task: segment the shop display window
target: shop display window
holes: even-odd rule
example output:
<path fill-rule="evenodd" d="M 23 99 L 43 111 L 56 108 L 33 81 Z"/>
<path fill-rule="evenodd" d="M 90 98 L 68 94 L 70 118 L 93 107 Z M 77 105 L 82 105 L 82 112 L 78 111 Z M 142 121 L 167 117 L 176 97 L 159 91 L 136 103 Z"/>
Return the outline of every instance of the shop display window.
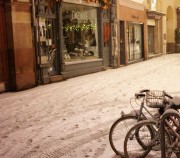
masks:
<path fill-rule="evenodd" d="M 80 5 L 72 4 L 65 4 L 67 3 L 63 4 L 63 10 L 62 14 L 63 20 L 63 54 L 65 62 L 71 61 L 75 61 L 91 59 L 95 59 L 99 58 L 98 43 L 98 36 L 97 13 L 97 9 L 93 7 Z"/>

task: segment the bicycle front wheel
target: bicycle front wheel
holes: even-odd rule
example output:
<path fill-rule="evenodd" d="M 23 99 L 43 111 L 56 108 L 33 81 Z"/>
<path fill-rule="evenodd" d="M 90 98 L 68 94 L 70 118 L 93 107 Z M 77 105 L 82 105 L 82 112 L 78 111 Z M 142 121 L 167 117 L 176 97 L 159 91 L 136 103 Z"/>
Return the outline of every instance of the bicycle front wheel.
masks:
<path fill-rule="evenodd" d="M 111 147 L 116 154 L 122 156 L 120 157 L 124 157 L 124 152 L 123 148 L 124 150 L 123 144 L 124 146 L 124 140 L 127 133 L 131 128 L 131 127 L 137 123 L 137 117 L 133 115 L 126 115 L 122 117 L 115 121 L 111 127 L 109 134 L 109 140 Z"/>

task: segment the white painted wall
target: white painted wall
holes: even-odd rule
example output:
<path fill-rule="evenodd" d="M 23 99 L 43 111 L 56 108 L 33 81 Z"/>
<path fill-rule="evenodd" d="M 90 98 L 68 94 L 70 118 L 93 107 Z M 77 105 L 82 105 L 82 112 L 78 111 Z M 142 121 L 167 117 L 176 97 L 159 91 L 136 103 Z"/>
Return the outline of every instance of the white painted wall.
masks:
<path fill-rule="evenodd" d="M 132 1 L 142 4 L 144 4 L 144 0 L 132 0 Z"/>

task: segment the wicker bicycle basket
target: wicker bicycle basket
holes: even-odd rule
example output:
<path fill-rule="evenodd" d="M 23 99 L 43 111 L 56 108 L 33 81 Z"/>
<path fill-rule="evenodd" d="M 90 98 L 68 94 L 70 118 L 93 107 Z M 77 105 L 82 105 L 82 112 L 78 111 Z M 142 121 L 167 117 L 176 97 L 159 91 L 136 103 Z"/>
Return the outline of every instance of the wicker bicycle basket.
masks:
<path fill-rule="evenodd" d="M 149 107 L 153 108 L 157 108 L 164 107 L 164 102 L 163 104 L 165 96 L 164 95 L 163 91 L 151 90 L 152 91 L 148 91 L 146 94 L 146 105 Z"/>

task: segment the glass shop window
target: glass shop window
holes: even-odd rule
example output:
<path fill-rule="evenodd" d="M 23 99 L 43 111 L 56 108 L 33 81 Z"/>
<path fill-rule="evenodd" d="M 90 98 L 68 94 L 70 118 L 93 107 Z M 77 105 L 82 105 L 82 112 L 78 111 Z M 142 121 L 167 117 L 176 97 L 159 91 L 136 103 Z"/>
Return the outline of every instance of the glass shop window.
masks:
<path fill-rule="evenodd" d="M 64 59 L 66 62 L 84 60 L 91 59 L 95 59 L 99 58 L 98 43 L 98 39 L 97 10 L 96 8 L 87 6 L 72 4 L 64 4 L 63 7 L 63 11 L 62 15 L 63 19 L 63 51 Z"/>

